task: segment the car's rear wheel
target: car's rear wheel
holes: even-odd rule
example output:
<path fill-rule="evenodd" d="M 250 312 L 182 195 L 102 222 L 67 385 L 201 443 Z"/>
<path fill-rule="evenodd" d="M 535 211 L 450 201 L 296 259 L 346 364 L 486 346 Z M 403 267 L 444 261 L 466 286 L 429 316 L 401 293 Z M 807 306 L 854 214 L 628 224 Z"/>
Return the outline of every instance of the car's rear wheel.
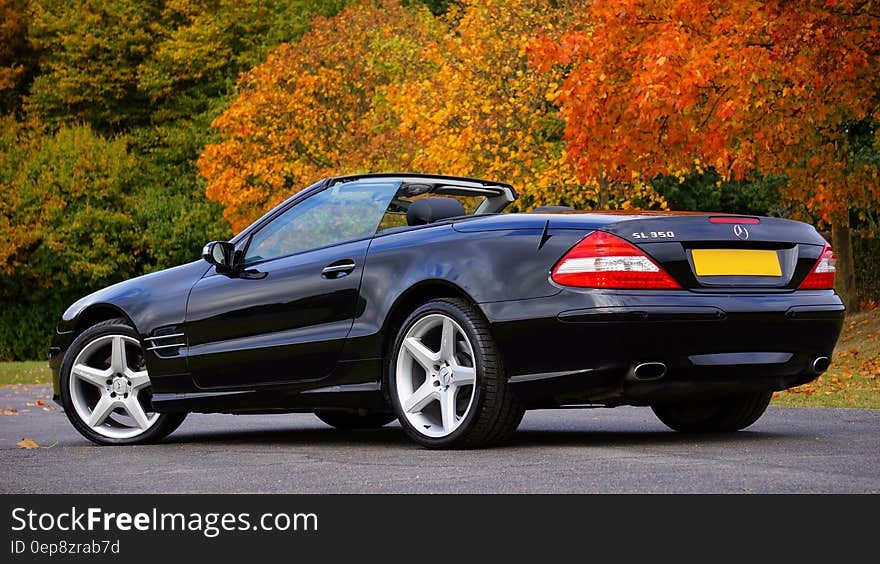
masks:
<path fill-rule="evenodd" d="M 395 411 L 406 433 L 421 445 L 430 448 L 472 448 L 497 443 L 513 433 L 523 417 L 524 408 L 507 383 L 506 375 L 486 321 L 468 302 L 458 299 L 441 299 L 427 302 L 413 312 L 403 323 L 398 331 L 389 359 L 387 370 L 386 388 Z"/>
<path fill-rule="evenodd" d="M 96 324 L 79 335 L 65 354 L 60 373 L 61 400 L 69 420 L 82 435 L 97 444 L 136 444 L 156 441 L 168 435 L 182 423 L 186 414 L 161 414 L 153 411 L 151 405 L 151 381 L 145 365 L 144 354 L 137 333 L 122 319 L 113 319 Z"/>
<path fill-rule="evenodd" d="M 323 422 L 335 428 L 343 430 L 373 429 L 381 427 L 396 419 L 395 414 L 383 413 L 369 413 L 363 414 L 340 412 L 319 412 L 314 414 Z"/>
<path fill-rule="evenodd" d="M 759 392 L 705 401 L 658 405 L 652 407 L 655 414 L 665 425 L 677 431 L 693 433 L 710 432 L 734 432 L 745 428 L 756 422 L 763 414 L 768 406 L 773 392 Z"/>

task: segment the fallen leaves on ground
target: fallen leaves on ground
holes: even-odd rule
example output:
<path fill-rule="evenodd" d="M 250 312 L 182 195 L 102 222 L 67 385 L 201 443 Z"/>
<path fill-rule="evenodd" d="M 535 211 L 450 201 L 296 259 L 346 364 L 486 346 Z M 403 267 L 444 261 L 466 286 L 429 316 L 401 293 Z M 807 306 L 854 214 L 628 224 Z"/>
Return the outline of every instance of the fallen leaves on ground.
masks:
<path fill-rule="evenodd" d="M 13 384 L 4 386 L 6 391 L 10 392 L 9 397 L 9 402 L 5 404 L 5 408 L 0 409 L 0 416 L 9 416 L 22 414 L 31 412 L 33 408 L 39 408 L 32 411 L 54 412 L 57 408 L 51 401 L 51 395 L 45 393 L 44 386 L 31 386 L 19 384 Z"/>
<path fill-rule="evenodd" d="M 51 448 L 57 445 L 57 441 L 49 445 L 40 445 L 34 440 L 30 438 L 24 438 L 18 442 L 17 445 L 20 448 L 29 450 L 34 449 L 46 449 Z"/>
<path fill-rule="evenodd" d="M 42 447 L 32 439 L 28 438 L 24 438 L 16 444 L 20 447 L 18 448 L 29 449 L 37 449 Z"/>

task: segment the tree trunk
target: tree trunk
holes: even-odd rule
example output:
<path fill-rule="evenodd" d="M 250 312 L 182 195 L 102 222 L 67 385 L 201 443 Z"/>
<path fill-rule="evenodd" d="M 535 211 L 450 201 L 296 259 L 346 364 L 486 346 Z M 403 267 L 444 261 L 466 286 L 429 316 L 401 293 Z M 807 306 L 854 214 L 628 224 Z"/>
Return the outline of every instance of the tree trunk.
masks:
<path fill-rule="evenodd" d="M 836 269 L 837 268 L 835 288 L 845 304 L 849 312 L 859 312 L 859 304 L 855 276 L 850 227 L 847 218 L 841 218 L 832 224 L 832 245 L 837 255 Z"/>
<path fill-rule="evenodd" d="M 599 188 L 599 209 L 602 210 L 606 209 L 608 204 L 609 181 L 608 180 L 604 173 L 600 174 L 598 190 Z"/>

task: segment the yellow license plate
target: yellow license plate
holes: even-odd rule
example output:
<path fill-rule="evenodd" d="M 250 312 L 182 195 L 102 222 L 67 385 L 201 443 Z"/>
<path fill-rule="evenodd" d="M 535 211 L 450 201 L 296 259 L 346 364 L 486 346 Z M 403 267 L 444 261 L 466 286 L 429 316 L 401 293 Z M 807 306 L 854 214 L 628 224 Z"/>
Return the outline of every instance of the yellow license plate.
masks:
<path fill-rule="evenodd" d="M 782 273 L 777 252 L 772 250 L 717 249 L 693 249 L 692 254 L 695 271 L 698 276 L 768 276 L 781 277 Z"/>

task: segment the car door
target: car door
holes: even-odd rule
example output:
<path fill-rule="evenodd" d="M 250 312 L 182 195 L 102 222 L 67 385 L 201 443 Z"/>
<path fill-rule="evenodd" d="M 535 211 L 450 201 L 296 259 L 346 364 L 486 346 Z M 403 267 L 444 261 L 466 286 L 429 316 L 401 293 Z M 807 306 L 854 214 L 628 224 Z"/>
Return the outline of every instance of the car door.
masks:
<path fill-rule="evenodd" d="M 296 203 L 239 243 L 244 265 L 237 273 L 221 274 L 212 269 L 193 287 L 188 303 L 184 329 L 188 343 L 188 366 L 196 385 L 202 388 L 236 388 L 322 379 L 334 369 L 352 325 L 359 297 L 361 278 L 369 244 L 388 204 L 395 195 L 399 182 L 360 181 L 327 188 Z"/>

